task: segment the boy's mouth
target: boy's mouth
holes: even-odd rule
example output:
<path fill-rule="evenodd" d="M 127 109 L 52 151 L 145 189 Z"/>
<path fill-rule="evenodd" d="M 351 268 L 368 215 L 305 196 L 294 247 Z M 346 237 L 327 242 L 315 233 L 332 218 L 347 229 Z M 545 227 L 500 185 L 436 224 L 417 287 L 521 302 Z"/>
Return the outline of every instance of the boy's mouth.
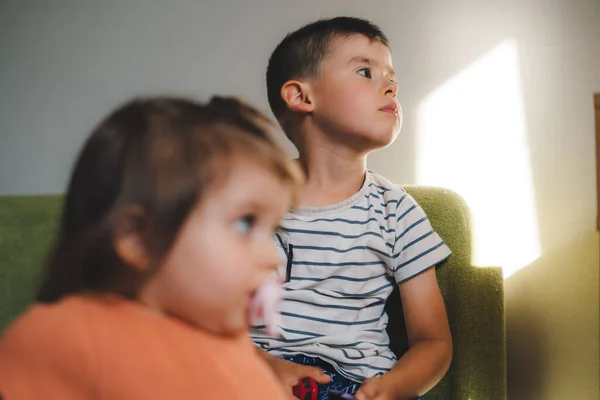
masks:
<path fill-rule="evenodd" d="M 387 105 L 379 109 L 380 111 L 388 113 L 397 115 L 398 113 L 398 109 L 399 109 L 398 105 L 396 101 L 392 101 L 394 102 L 391 102 Z"/>

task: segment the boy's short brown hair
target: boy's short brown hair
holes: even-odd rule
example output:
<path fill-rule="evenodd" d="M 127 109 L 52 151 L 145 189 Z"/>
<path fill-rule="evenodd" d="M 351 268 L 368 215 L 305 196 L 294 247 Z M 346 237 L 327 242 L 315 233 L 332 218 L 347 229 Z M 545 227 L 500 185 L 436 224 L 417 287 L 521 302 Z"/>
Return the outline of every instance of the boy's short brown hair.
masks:
<path fill-rule="evenodd" d="M 326 58 L 335 39 L 349 37 L 356 34 L 363 35 L 372 40 L 376 40 L 389 47 L 388 39 L 378 26 L 366 20 L 352 17 L 335 17 L 337 18 L 319 20 L 304 26 L 286 36 L 273 51 L 269 60 L 266 75 L 266 79 L 268 99 L 272 112 L 280 122 L 288 108 L 281 97 L 280 91 L 284 83 L 290 80 L 314 77 L 318 74 L 321 63 Z M 283 125 L 286 134 L 291 140 L 289 130 Z"/>

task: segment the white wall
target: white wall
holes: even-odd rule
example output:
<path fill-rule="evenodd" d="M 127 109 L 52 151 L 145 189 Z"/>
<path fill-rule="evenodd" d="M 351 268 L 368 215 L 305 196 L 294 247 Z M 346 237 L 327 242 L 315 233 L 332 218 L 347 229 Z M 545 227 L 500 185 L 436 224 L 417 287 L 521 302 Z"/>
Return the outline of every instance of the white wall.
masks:
<path fill-rule="evenodd" d="M 473 0 L 369 1 L 293 1 L 262 0 L 253 2 L 173 0 L 86 1 L 4 0 L 0 6 L 0 194 L 57 193 L 64 188 L 73 156 L 92 127 L 112 107 L 136 94 L 175 93 L 205 99 L 212 93 L 237 94 L 268 110 L 264 85 L 264 70 L 269 53 L 286 32 L 319 17 L 350 15 L 365 17 L 379 24 L 391 39 L 405 117 L 402 135 L 394 145 L 371 156 L 369 166 L 399 183 L 444 184 L 470 197 L 474 195 L 472 207 L 494 200 L 501 204 L 515 198 L 533 202 L 534 233 L 539 248 L 532 259 L 506 281 L 509 395 L 510 399 L 598 399 L 598 236 L 595 230 L 595 196 L 592 92 L 600 90 L 600 3 L 596 0 L 477 1 Z M 523 117 L 513 125 L 522 131 L 521 152 L 529 168 L 512 169 L 517 182 L 529 182 L 525 188 L 501 173 L 515 164 L 509 148 L 491 153 L 489 142 L 504 137 L 497 124 L 507 121 L 508 112 Z M 494 92 L 508 93 L 493 79 L 508 79 L 502 68 L 493 69 L 494 63 L 480 64 L 503 43 L 511 43 L 517 77 L 509 82 L 516 97 L 501 97 Z M 491 182 L 462 173 L 441 174 L 473 156 L 473 170 L 484 168 L 498 174 L 499 184 L 490 192 L 478 188 Z M 478 81 L 469 72 L 488 64 L 482 87 L 473 87 Z M 514 254 L 515 248 L 498 241 L 499 254 Z M 474 125 L 473 104 L 486 114 Z M 428 110 L 427 121 L 436 121 L 435 128 L 424 128 L 423 110 Z M 484 137 L 465 138 L 463 125 Z M 434 145 L 444 139 L 451 145 L 445 153 Z M 428 101 L 441 90 L 445 94 L 430 107 Z M 451 115 L 444 115 L 445 105 L 454 107 Z M 524 230 L 516 220 L 515 233 Z M 423 162 L 431 169 L 423 175 Z"/>

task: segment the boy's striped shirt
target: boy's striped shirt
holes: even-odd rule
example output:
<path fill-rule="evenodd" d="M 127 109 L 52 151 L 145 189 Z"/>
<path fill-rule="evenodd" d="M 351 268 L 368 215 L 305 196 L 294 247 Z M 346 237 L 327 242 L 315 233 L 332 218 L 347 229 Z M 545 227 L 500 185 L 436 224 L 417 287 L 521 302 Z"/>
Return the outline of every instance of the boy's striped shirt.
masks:
<path fill-rule="evenodd" d="M 404 190 L 369 170 L 360 191 L 344 202 L 320 208 L 300 208 L 288 214 L 282 224 L 283 229 L 276 239 L 286 260 L 278 270 L 282 277 L 289 276 L 282 305 L 281 337 L 269 337 L 260 325 L 253 327 L 251 335 L 256 344 L 276 356 L 299 354 L 321 358 L 331 363 L 342 375 L 359 382 L 369 377 L 379 375 L 391 369 L 397 360 L 389 348 L 389 339 L 386 332 L 388 317 L 384 311 L 385 303 L 395 284 L 400 284 L 446 259 L 452 253 L 431 226 L 424 212 Z"/>

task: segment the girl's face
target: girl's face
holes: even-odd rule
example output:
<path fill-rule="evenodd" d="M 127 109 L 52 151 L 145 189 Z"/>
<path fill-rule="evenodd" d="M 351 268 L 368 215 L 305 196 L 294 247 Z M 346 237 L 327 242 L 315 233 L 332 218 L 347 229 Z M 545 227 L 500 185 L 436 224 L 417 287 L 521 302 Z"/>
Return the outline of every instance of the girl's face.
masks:
<path fill-rule="evenodd" d="M 275 246 L 274 234 L 281 220 L 291 205 L 292 187 L 285 183 L 266 167 L 241 157 L 236 162 L 227 181 L 208 192 L 189 214 L 162 265 L 142 290 L 140 299 L 152 307 L 214 333 L 224 335 L 236 335 L 244 332 L 250 327 L 249 304 L 258 289 L 275 270 L 281 260 Z"/>

